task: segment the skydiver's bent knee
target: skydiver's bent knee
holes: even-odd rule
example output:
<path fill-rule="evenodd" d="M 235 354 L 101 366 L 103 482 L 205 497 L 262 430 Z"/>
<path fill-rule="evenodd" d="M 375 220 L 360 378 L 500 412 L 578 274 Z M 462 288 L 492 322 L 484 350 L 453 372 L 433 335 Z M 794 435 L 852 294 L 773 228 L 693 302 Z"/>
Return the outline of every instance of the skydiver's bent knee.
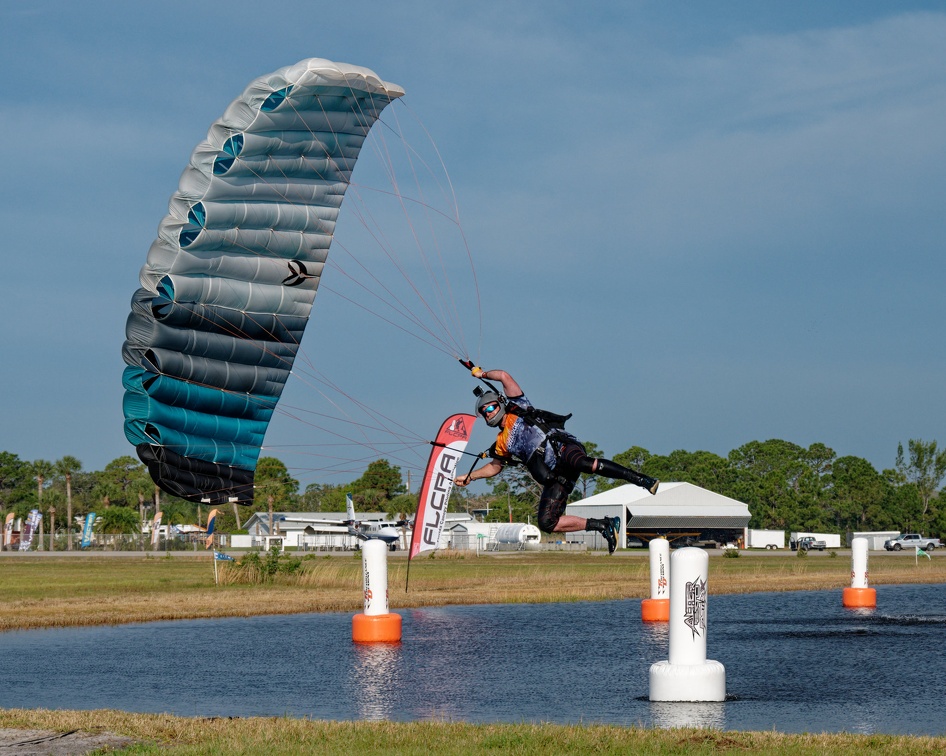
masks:
<path fill-rule="evenodd" d="M 590 474 L 594 473 L 597 460 L 587 456 L 584 446 L 577 442 L 569 442 L 562 446 L 560 452 L 560 457 L 562 461 L 572 469 L 582 473 Z"/>
<path fill-rule="evenodd" d="M 553 533 L 562 515 L 540 510 L 537 520 L 539 529 L 543 532 L 549 534 Z"/>
<path fill-rule="evenodd" d="M 538 526 L 543 533 L 554 533 L 558 523 L 565 511 L 568 497 L 574 487 L 574 481 L 567 479 L 557 479 L 545 486 L 540 499 L 538 509 Z"/>

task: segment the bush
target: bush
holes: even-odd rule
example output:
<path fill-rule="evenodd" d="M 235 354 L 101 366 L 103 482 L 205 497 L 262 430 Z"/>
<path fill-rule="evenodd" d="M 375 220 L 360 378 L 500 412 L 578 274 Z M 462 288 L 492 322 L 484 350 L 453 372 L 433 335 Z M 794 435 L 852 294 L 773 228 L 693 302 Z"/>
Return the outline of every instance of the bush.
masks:
<path fill-rule="evenodd" d="M 279 546 L 274 546 L 262 557 L 260 552 L 248 552 L 235 566 L 241 575 L 242 582 L 252 582 L 257 583 L 272 582 L 277 574 L 290 575 L 297 573 L 302 567 L 302 560 L 281 553 Z"/>
<path fill-rule="evenodd" d="M 726 549 L 723 553 L 723 558 L 740 558 L 740 553 L 738 549 Z"/>

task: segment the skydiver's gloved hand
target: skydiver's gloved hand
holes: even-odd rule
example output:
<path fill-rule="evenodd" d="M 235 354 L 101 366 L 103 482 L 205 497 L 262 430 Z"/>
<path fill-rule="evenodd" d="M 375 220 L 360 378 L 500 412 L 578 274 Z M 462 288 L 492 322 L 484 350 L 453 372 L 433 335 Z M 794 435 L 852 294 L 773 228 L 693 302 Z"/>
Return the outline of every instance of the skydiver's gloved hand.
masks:
<path fill-rule="evenodd" d="M 479 378 L 483 376 L 486 371 L 477 366 L 470 367 L 471 373 L 474 378 Z"/>

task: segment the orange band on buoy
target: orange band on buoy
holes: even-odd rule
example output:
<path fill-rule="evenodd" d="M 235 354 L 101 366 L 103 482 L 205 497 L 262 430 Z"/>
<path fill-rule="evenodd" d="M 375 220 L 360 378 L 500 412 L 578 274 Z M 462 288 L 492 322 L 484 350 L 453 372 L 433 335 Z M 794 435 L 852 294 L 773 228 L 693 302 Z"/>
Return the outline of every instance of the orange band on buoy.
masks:
<path fill-rule="evenodd" d="M 391 613 L 380 615 L 366 615 L 362 613 L 354 615 L 352 622 L 352 641 L 361 643 L 396 642 L 401 641 L 402 627 L 402 619 L 399 614 Z"/>
<path fill-rule="evenodd" d="M 843 606 L 847 608 L 876 608 L 876 590 L 873 588 L 864 588 L 846 587 L 843 591 Z"/>
<path fill-rule="evenodd" d="M 641 606 L 642 620 L 646 622 L 667 622 L 670 618 L 670 603 L 669 599 L 644 599 Z"/>

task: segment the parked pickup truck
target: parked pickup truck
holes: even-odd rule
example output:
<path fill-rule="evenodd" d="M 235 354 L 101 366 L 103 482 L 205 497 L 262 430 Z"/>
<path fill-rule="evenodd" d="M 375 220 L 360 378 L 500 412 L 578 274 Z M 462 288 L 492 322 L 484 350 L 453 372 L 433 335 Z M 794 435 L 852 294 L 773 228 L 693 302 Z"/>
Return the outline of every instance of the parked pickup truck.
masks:
<path fill-rule="evenodd" d="M 927 538 L 915 533 L 906 533 L 898 536 L 894 539 L 889 539 L 885 541 L 884 548 L 888 551 L 899 551 L 905 548 L 910 549 L 919 548 L 926 551 L 931 551 L 938 547 L 942 547 L 942 543 L 939 539 Z"/>
<path fill-rule="evenodd" d="M 812 536 L 806 536 L 799 539 L 797 546 L 798 550 L 803 551 L 815 550 L 824 551 L 826 547 L 826 542 L 823 540 L 817 540 Z"/>

